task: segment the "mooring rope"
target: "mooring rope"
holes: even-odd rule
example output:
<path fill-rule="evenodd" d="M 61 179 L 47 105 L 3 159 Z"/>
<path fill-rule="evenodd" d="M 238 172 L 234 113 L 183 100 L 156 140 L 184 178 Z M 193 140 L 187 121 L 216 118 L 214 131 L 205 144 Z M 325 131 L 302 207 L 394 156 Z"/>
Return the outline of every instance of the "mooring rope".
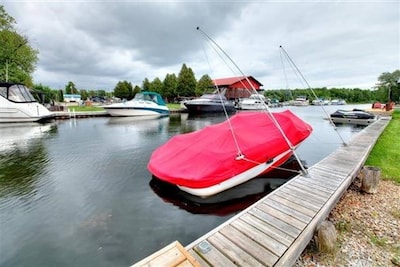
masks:
<path fill-rule="evenodd" d="M 307 86 L 307 87 L 311 92 L 315 100 L 319 101 L 319 99 L 316 94 L 307 81 L 302 73 L 292 59 L 288 54 L 285 49 L 281 46 L 280 45 L 281 50 L 287 59 L 290 65 L 295 68 L 296 72 L 295 71 L 296 77 L 298 73 L 299 74 L 301 78 L 300 81 L 304 81 Z M 335 124 L 330 116 L 326 110 L 323 105 L 320 105 L 325 114 L 329 120 L 335 131 L 338 135 L 341 140 L 343 145 L 346 146 L 347 144 L 344 140 L 342 136 L 340 134 Z M 283 61 L 283 59 L 281 58 L 282 61 Z M 282 62 L 282 64 L 283 66 L 283 62 Z"/>
<path fill-rule="evenodd" d="M 264 108 L 264 112 L 268 115 L 283 137 L 285 141 L 288 145 L 294 156 L 298 162 L 304 175 L 307 176 L 309 175 L 307 170 L 304 167 L 300 159 L 295 151 L 295 148 L 286 135 L 276 119 L 271 111 L 268 106 L 267 104 L 265 110 Z M 217 47 L 236 68 L 246 80 L 254 92 L 257 93 L 253 85 L 248 78 L 239 67 L 232 59 L 214 40 L 198 27 L 197 26 L 197 30 L 208 40 Z M 238 150 L 238 154 L 236 158 L 238 160 L 244 160 L 245 156 L 242 152 L 238 143 L 231 124 L 229 121 L 229 124 L 231 128 L 232 135 L 235 141 Z"/>

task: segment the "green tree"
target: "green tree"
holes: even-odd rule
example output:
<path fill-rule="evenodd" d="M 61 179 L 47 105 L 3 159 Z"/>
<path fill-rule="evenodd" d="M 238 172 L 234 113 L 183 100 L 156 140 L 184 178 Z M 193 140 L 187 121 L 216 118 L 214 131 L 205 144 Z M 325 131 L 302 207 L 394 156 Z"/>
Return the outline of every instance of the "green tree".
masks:
<path fill-rule="evenodd" d="M 88 91 L 84 89 L 80 89 L 82 90 L 79 90 L 79 94 L 80 94 L 82 100 L 87 100 L 90 96 Z"/>
<path fill-rule="evenodd" d="M 400 70 L 395 70 L 395 71 L 391 73 L 389 72 L 385 72 L 381 74 L 378 78 L 378 85 L 377 83 L 378 89 L 383 99 L 380 99 L 380 101 L 385 102 L 390 100 L 393 101 L 399 102 L 400 100 Z M 386 95 L 386 99 L 382 96 Z"/>
<path fill-rule="evenodd" d="M 196 85 L 195 94 L 197 96 L 199 96 L 203 94 L 209 92 L 207 91 L 213 90 L 214 86 L 213 82 L 209 75 L 205 74 L 199 80 Z"/>
<path fill-rule="evenodd" d="M 149 78 L 145 78 L 142 83 L 142 90 L 145 91 L 151 91 L 151 84 L 149 80 L 147 79 Z"/>
<path fill-rule="evenodd" d="M 171 102 L 174 97 L 176 96 L 177 84 L 177 78 L 175 74 L 167 74 L 164 79 L 163 82 L 163 94 L 162 94 L 167 100 L 167 102 Z"/>
<path fill-rule="evenodd" d="M 38 60 L 38 51 L 32 48 L 29 44 L 28 38 L 18 33 L 14 27 L 16 23 L 15 19 L 8 15 L 3 6 L 0 4 L 0 79 L 13 82 L 18 82 L 23 83 L 29 87 L 33 86 L 32 74 L 35 69 L 35 65 Z"/>
<path fill-rule="evenodd" d="M 51 89 L 50 87 L 42 85 L 43 84 L 36 84 L 31 88 L 35 91 L 33 92 L 38 92 L 37 95 L 42 97 L 45 99 L 38 99 L 39 102 L 50 103 L 51 103 L 57 99 L 57 91 Z"/>
<path fill-rule="evenodd" d="M 150 90 L 148 91 L 158 92 L 156 93 L 162 94 L 163 92 L 163 84 L 159 78 L 157 77 L 151 82 L 150 86 Z"/>
<path fill-rule="evenodd" d="M 183 64 L 179 74 L 178 76 L 177 89 L 177 94 L 180 96 L 194 96 L 195 94 L 195 90 L 197 82 L 194 73 L 192 69 L 187 67 L 186 64 Z"/>
<path fill-rule="evenodd" d="M 133 90 L 133 92 L 132 96 L 134 97 L 136 94 L 137 93 L 141 92 L 141 88 L 137 85 L 136 85 Z"/>
<path fill-rule="evenodd" d="M 68 94 L 78 94 L 78 90 L 75 86 L 75 84 L 71 81 L 69 81 L 67 85 L 65 87 L 65 93 Z"/>
<path fill-rule="evenodd" d="M 114 89 L 114 95 L 119 98 L 129 100 L 133 98 L 133 90 L 131 82 L 125 81 L 120 82 L 119 81 Z"/>

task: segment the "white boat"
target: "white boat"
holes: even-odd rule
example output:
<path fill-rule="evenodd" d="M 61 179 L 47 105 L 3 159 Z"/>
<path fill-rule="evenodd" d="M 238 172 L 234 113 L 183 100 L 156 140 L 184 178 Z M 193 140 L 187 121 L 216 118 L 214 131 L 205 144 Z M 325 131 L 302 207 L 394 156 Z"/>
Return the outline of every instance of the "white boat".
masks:
<path fill-rule="evenodd" d="M 298 106 L 307 106 L 309 105 L 309 101 L 307 97 L 305 96 L 300 96 L 295 99 L 296 100 L 291 101 L 291 105 Z"/>
<path fill-rule="evenodd" d="M 37 101 L 30 92 L 30 91 L 25 85 L 17 83 L 11 83 L 7 82 L 3 83 L 0 83 L 0 123 L 21 122 L 35 122 L 54 117 L 54 114 L 51 112 L 44 106 L 37 102 Z"/>
<path fill-rule="evenodd" d="M 263 95 L 259 94 L 251 94 L 250 97 L 241 99 L 238 104 L 239 109 L 244 110 L 255 110 L 266 109 L 268 105 L 268 101 L 267 100 Z"/>
<path fill-rule="evenodd" d="M 137 93 L 133 99 L 129 101 L 102 106 L 107 112 L 109 115 L 114 116 L 124 117 L 129 116 L 145 116 L 158 117 L 165 116 L 169 115 L 169 110 L 165 103 L 160 94 L 153 92 L 149 92 L 145 92 Z"/>

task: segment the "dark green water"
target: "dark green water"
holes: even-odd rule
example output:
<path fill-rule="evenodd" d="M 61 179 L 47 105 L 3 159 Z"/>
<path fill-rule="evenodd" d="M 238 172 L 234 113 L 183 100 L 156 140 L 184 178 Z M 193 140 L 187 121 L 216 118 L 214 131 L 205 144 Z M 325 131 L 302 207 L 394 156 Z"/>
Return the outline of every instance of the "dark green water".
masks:
<path fill-rule="evenodd" d="M 0 125 L 0 266 L 129 266 L 175 240 L 187 245 L 257 200 L 287 180 L 278 174 L 269 178 L 257 179 L 205 201 L 190 197 L 175 189 L 155 182 L 146 167 L 152 151 L 174 135 L 195 130 L 223 120 L 221 116 L 191 118 L 183 114 L 155 120 L 143 120 L 112 118 L 92 118 L 61 121 L 51 124 Z M 312 125 L 315 131 L 297 150 L 300 158 L 310 166 L 320 160 L 341 145 L 341 141 L 324 116 L 320 107 L 290 107 L 294 112 Z M 345 125 L 337 129 L 347 141 L 362 128 Z M 329 106 L 327 111 L 335 111 L 338 107 Z"/>

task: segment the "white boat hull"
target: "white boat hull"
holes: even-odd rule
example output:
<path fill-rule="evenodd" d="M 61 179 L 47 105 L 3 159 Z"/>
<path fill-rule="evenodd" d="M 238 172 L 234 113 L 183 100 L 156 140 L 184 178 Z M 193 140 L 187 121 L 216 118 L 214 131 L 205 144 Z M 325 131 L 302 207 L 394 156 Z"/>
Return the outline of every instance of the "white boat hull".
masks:
<path fill-rule="evenodd" d="M 257 165 L 250 169 L 220 183 L 209 187 L 203 188 L 192 188 L 178 185 L 178 188 L 190 194 L 205 198 L 216 194 L 229 189 L 238 185 L 246 182 L 264 173 L 269 169 L 273 169 L 277 161 L 281 163 L 277 165 L 283 164 L 293 153 L 290 149 L 286 151 L 275 157 L 273 162 L 268 162 Z"/>
<path fill-rule="evenodd" d="M 46 118 L 50 118 L 54 116 L 49 110 L 42 105 L 36 102 L 28 103 L 14 103 L 7 100 L 1 97 L 0 102 L 0 123 L 23 122 L 35 122 Z"/>
<path fill-rule="evenodd" d="M 154 117 L 165 116 L 169 114 L 169 109 L 165 106 L 160 106 L 153 102 L 149 101 L 127 101 L 129 102 L 122 103 L 112 104 L 108 106 L 102 106 L 107 112 L 111 116 L 127 117 L 128 116 L 145 116 Z"/>

